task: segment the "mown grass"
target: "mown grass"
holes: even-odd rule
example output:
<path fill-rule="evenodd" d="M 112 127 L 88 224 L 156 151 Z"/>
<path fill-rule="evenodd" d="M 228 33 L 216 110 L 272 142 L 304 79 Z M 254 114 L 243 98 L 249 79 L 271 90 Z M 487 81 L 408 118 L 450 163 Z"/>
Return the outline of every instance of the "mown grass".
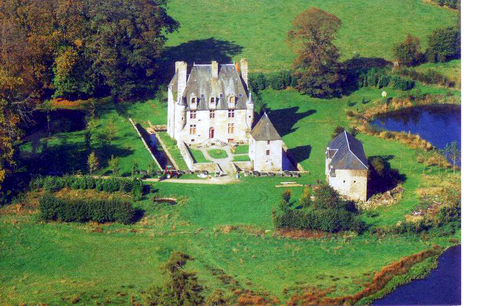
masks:
<path fill-rule="evenodd" d="M 248 154 L 249 150 L 249 145 L 238 145 L 235 149 L 234 155 L 235 154 Z"/>
<path fill-rule="evenodd" d="M 436 28 L 450 26 L 456 24 L 457 12 L 430 5 L 420 0 L 335 0 L 331 1 L 317 0 L 308 1 L 292 0 L 267 1 L 263 0 L 248 1 L 230 0 L 197 0 L 189 1 L 173 0 L 168 3 L 168 13 L 181 24 L 178 32 L 168 35 L 168 46 L 174 47 L 171 51 L 174 60 L 184 60 L 200 62 L 209 62 L 213 59 L 229 62 L 244 57 L 248 58 L 251 71 L 269 71 L 290 68 L 294 57 L 286 42 L 286 34 L 291 29 L 292 19 L 306 9 L 316 7 L 336 15 L 342 20 L 337 42 L 345 60 L 357 54 L 363 57 L 378 57 L 388 59 L 393 59 L 392 49 L 395 43 L 402 42 L 408 33 L 420 38 L 424 49 L 427 43 L 426 37 Z"/>
<path fill-rule="evenodd" d="M 191 149 L 189 149 L 191 153 L 195 163 L 205 163 L 212 162 L 205 158 L 205 157 L 202 151 L 190 148 Z"/>
<path fill-rule="evenodd" d="M 219 149 L 212 149 L 207 151 L 210 156 L 215 159 L 220 159 L 227 158 L 228 156 L 227 152 L 223 150 Z"/>
<path fill-rule="evenodd" d="M 181 153 L 174 140 L 169 136 L 167 132 L 161 132 L 157 133 L 159 134 L 162 140 L 178 166 L 179 166 L 179 170 L 189 170 L 187 165 Z"/>
<path fill-rule="evenodd" d="M 233 161 L 238 162 L 250 161 L 250 159 L 248 155 L 234 155 L 233 160 Z"/>

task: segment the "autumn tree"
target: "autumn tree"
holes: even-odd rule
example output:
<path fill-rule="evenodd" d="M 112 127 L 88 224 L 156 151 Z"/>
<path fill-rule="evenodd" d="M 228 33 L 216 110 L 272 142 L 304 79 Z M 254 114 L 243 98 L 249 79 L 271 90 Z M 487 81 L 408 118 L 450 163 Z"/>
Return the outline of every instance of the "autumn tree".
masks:
<path fill-rule="evenodd" d="M 420 42 L 418 38 L 408 34 L 404 42 L 394 45 L 394 54 L 398 62 L 404 65 L 409 66 L 414 66 L 420 63 L 423 59 L 423 55 L 421 51 Z"/>
<path fill-rule="evenodd" d="M 302 93 L 317 97 L 327 98 L 338 96 L 342 93 L 342 84 L 345 79 L 339 59 L 340 55 L 339 50 L 333 43 L 341 23 L 340 19 L 334 15 L 313 7 L 304 11 L 295 18 L 292 23 L 292 29 L 288 32 L 287 41 L 290 47 L 296 55 L 293 65 L 295 75 L 297 79 L 297 84 L 296 88 Z"/>
<path fill-rule="evenodd" d="M 23 87 L 35 98 L 43 99 L 53 95 L 68 98 L 73 98 L 112 94 L 116 99 L 125 99 L 142 95 L 154 91 L 159 80 L 159 69 L 161 64 L 163 47 L 166 39 L 165 33 L 171 33 L 179 24 L 167 15 L 164 8 L 167 1 L 145 0 L 5 0 L 0 3 L 0 67 L 12 76 L 20 76 L 24 83 Z"/>

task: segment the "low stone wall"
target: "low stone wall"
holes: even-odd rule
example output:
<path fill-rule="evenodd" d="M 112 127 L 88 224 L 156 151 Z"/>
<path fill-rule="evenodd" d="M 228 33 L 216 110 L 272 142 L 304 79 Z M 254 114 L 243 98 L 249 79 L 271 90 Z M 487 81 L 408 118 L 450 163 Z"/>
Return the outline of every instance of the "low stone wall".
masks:
<path fill-rule="evenodd" d="M 242 171 L 253 171 L 252 163 L 250 162 L 232 162 L 230 163 L 236 167 L 236 168 L 241 170 Z"/>
<path fill-rule="evenodd" d="M 148 151 L 152 157 L 159 169 L 162 171 L 164 170 L 161 166 L 159 162 L 154 155 L 146 142 L 143 138 L 136 125 L 136 124 L 131 117 L 129 120 L 140 138 Z"/>
<path fill-rule="evenodd" d="M 194 166 L 193 168 L 194 162 L 194 160 L 190 153 L 188 148 L 184 141 L 178 141 L 177 144 L 178 147 L 182 156 L 184 159 L 190 171 L 195 171 Z"/>
<path fill-rule="evenodd" d="M 216 163 L 196 163 L 192 165 L 195 172 L 197 170 L 202 171 L 206 171 L 210 173 L 214 173 L 218 171 L 220 171 L 220 169 Z"/>

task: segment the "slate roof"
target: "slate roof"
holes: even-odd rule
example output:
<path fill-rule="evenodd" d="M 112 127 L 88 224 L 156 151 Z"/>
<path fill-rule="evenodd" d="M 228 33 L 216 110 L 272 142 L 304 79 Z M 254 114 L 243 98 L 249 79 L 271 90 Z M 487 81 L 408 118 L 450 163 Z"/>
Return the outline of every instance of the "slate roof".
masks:
<path fill-rule="evenodd" d="M 236 99 L 235 109 L 245 109 L 246 105 L 249 100 L 248 94 L 244 84 L 236 68 L 235 64 L 219 64 L 219 69 L 218 78 L 212 78 L 212 64 L 194 64 L 187 78 L 187 83 L 180 102 L 186 105 L 192 94 L 198 98 L 197 110 L 208 110 L 210 97 L 213 95 L 217 98 L 216 103 L 216 109 L 228 109 L 228 96 L 234 95 Z M 177 88 L 178 75 L 176 74 L 170 83 L 173 89 Z"/>
<path fill-rule="evenodd" d="M 359 170 L 368 170 L 368 162 L 365 155 L 362 143 L 350 134 L 345 131 L 344 132 L 335 137 L 328 145 L 326 149 L 326 153 L 327 157 L 332 159 L 329 166 L 332 173 L 336 169 Z"/>
<path fill-rule="evenodd" d="M 279 134 L 270 120 L 266 112 L 264 114 L 259 121 L 252 130 L 251 132 L 251 136 L 257 141 L 266 141 L 281 140 L 281 138 Z"/>

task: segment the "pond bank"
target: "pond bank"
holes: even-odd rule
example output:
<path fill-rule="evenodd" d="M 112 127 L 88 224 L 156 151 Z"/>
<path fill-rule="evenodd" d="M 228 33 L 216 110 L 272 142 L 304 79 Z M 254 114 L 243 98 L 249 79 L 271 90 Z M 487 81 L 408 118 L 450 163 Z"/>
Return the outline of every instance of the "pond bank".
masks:
<path fill-rule="evenodd" d="M 461 244 L 447 249 L 439 258 L 437 262 L 428 262 L 410 272 L 407 278 L 401 278 L 377 294 L 371 297 L 372 299 L 379 298 L 379 300 L 374 300 L 372 305 L 390 305 L 413 304 L 461 305 Z M 388 294 L 385 297 L 381 298 L 384 294 Z"/>

